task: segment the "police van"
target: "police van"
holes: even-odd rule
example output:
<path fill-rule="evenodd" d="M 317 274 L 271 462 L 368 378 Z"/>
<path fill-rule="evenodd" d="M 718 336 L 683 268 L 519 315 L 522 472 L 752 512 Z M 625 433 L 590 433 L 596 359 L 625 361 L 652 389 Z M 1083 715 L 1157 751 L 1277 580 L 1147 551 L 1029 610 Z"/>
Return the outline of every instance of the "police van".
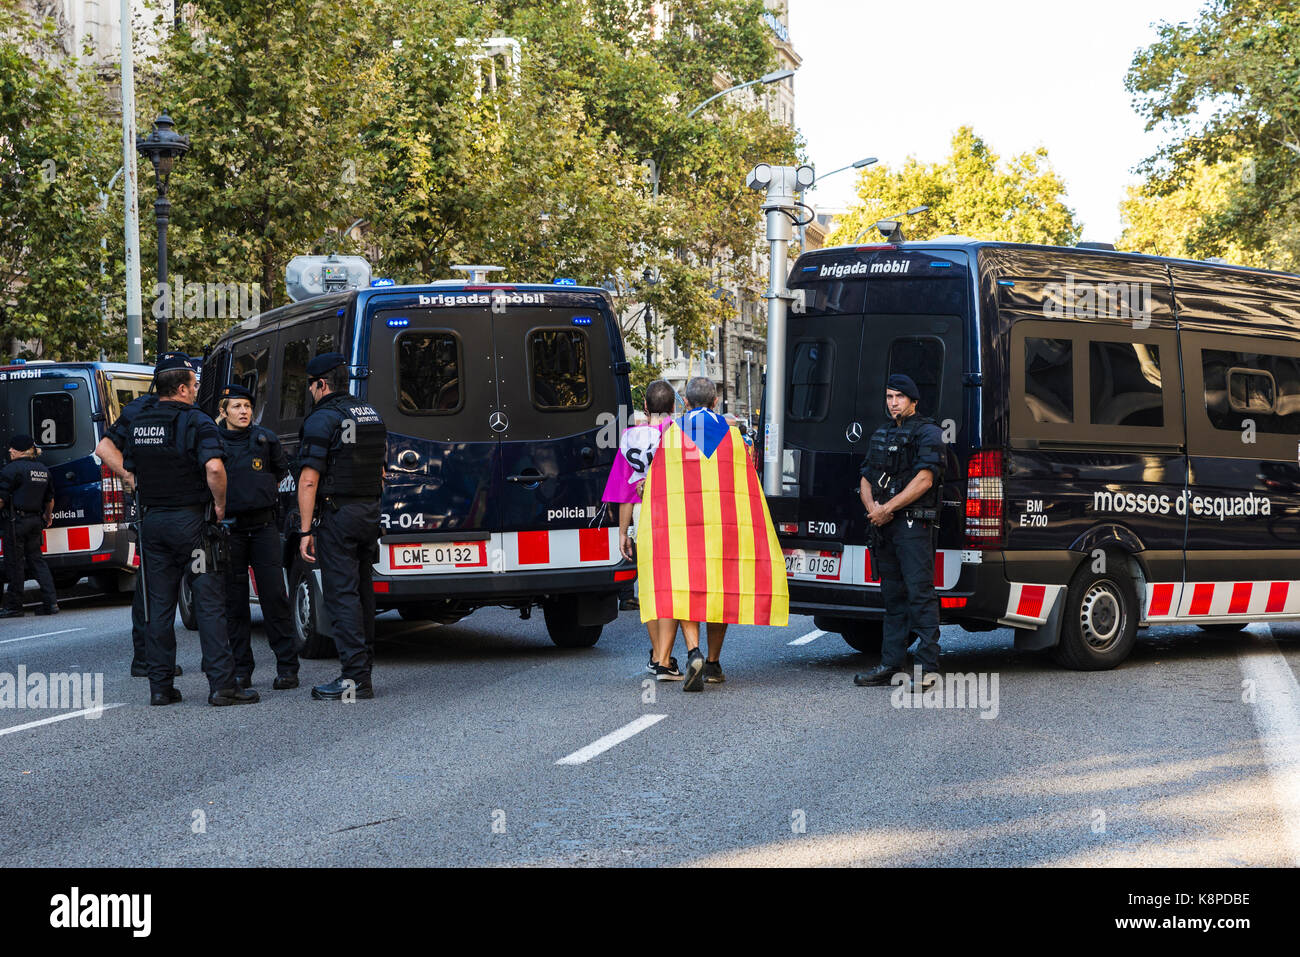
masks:
<path fill-rule="evenodd" d="M 939 505 L 935 576 L 943 621 L 974 630 L 1012 627 L 1017 649 L 1051 649 L 1060 663 L 1076 670 L 1114 668 L 1131 652 L 1139 626 L 1176 623 L 1234 632 L 1248 623 L 1300 619 L 1300 276 L 1089 248 L 1059 248 L 957 239 L 826 248 L 799 257 L 788 280 L 796 298 L 788 326 L 783 494 L 769 502 L 786 555 L 792 610 L 813 614 L 818 628 L 839 633 L 858 651 L 879 650 L 883 609 L 866 542 L 867 522 L 858 495 L 858 469 L 872 433 L 886 418 L 882 394 L 889 374 L 906 372 L 920 387 L 919 413 L 933 418 L 944 433 L 949 461 Z"/>
<path fill-rule="evenodd" d="M 98 589 L 111 593 L 133 589 L 138 557 L 127 531 L 132 505 L 119 480 L 94 454 L 94 448 L 125 405 L 150 389 L 153 374 L 150 366 L 103 362 L 14 361 L 0 367 L 0 443 L 17 433 L 30 434 L 41 451 L 40 458 L 51 470 L 55 492 L 53 525 L 43 532 L 42 548 L 58 589 L 66 590 L 88 575 Z"/>
<path fill-rule="evenodd" d="M 635 566 L 619 553 L 616 514 L 602 507 L 602 491 L 617 448 L 619 411 L 632 408 L 627 364 L 609 293 L 596 287 L 451 281 L 372 288 L 316 296 L 250 318 L 228 332 L 207 352 L 198 403 L 215 417 L 219 385 L 240 382 L 254 393 L 255 422 L 278 433 L 290 459 L 297 451 L 299 429 L 311 406 L 305 369 L 312 357 L 333 350 L 347 355 L 353 372 L 352 392 L 378 409 L 389 431 L 375 588 L 376 610 L 397 609 L 403 618 L 453 623 L 481 606 L 517 608 L 525 619 L 540 605 L 551 640 L 564 647 L 591 646 L 618 612 L 618 596 L 635 577 Z M 317 573 L 295 556 L 285 572 L 299 640 L 307 657 L 333 654 Z M 287 520 L 296 503 L 292 476 L 280 487 Z"/>

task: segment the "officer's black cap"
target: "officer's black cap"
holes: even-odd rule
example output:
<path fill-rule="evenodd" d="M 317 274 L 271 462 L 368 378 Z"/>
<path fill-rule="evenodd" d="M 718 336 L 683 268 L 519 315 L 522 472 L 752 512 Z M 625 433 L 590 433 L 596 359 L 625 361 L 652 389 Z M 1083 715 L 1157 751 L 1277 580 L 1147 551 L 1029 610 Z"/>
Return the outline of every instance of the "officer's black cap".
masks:
<path fill-rule="evenodd" d="M 915 401 L 920 399 L 919 390 L 912 378 L 904 374 L 894 374 L 889 377 L 886 388 L 900 392 Z"/>
<path fill-rule="evenodd" d="M 9 443 L 9 447 L 14 450 L 20 452 L 26 452 L 34 447 L 33 439 L 29 436 L 24 434 L 16 434 L 11 439 Z"/>
<path fill-rule="evenodd" d="M 191 371 L 196 371 L 197 367 L 193 360 L 186 354 L 177 352 L 169 352 L 161 355 L 157 358 L 154 371 L 155 375 L 164 372 L 176 369 L 187 369 Z"/>
<path fill-rule="evenodd" d="M 252 391 L 241 385 L 232 383 L 222 387 L 219 392 L 219 399 L 231 399 L 240 398 L 252 401 L 253 397 Z"/>
<path fill-rule="evenodd" d="M 346 363 L 347 359 L 343 354 L 336 352 L 331 352 L 316 356 L 306 365 L 306 374 L 313 379 L 322 377 L 337 367 Z"/>

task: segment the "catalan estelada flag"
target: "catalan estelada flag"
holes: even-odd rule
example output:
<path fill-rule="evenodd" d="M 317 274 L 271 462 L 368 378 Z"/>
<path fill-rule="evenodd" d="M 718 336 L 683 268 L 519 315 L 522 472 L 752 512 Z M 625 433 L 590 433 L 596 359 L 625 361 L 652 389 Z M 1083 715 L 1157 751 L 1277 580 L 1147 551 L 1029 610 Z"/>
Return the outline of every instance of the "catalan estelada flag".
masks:
<path fill-rule="evenodd" d="M 640 610 L 643 623 L 661 617 L 688 621 L 785 626 L 788 622 L 789 602 L 784 559 L 756 472 L 748 460 L 741 434 L 712 412 L 695 409 L 667 426 L 646 478 L 637 544 Z"/>

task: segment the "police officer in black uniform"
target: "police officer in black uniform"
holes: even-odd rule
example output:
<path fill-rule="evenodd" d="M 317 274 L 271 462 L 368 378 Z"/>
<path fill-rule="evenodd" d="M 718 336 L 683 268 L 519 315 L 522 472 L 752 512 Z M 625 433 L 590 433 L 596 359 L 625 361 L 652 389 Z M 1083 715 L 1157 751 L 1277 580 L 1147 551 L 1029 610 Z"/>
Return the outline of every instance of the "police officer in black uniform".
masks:
<path fill-rule="evenodd" d="M 43 606 L 36 614 L 49 615 L 59 612 L 53 578 L 41 550 L 41 531 L 52 523 L 54 489 L 48 467 L 36 459 L 37 451 L 31 438 L 20 434 L 12 437 L 9 443 L 9 462 L 0 472 L 0 525 L 2 529 L 4 557 L 8 574 L 8 592 L 0 618 L 20 617 L 24 615 L 23 600 L 25 581 L 29 575 L 39 583 Z"/>
<path fill-rule="evenodd" d="M 151 408 L 158 402 L 158 396 L 153 390 L 135 398 L 122 408 L 118 418 L 106 432 L 95 449 L 95 455 L 115 473 L 134 499 L 133 478 L 124 466 L 122 454 L 127 445 L 131 423 L 138 414 Z M 133 652 L 130 672 L 133 677 L 148 677 L 146 651 L 146 604 L 143 575 L 137 573 L 132 605 L 132 630 Z M 162 353 L 157 362 L 173 361 L 177 358 L 188 359 L 185 353 Z M 171 642 L 175 645 L 174 622 L 168 622 L 167 627 L 171 633 Z M 137 541 L 137 557 L 143 566 L 141 547 Z M 178 664 L 174 674 L 178 676 L 184 672 Z"/>
<path fill-rule="evenodd" d="M 877 668 L 853 678 L 856 685 L 890 684 L 895 673 L 906 670 L 907 648 L 917 639 L 916 661 L 921 670 L 921 683 L 912 682 L 914 692 L 930 688 L 939 677 L 939 606 L 934 586 L 934 530 L 938 512 L 946 454 L 941 431 L 932 420 L 915 413 L 920 393 L 911 377 L 895 373 L 888 380 L 884 398 L 892 420 L 872 434 L 868 454 L 861 467 L 860 495 L 875 533 L 873 566 L 878 570 L 885 609 L 881 661 Z"/>
<path fill-rule="evenodd" d="M 229 540 L 230 560 L 227 572 L 227 625 L 237 682 L 243 688 L 249 688 L 255 664 L 251 647 L 248 572 L 252 568 L 269 644 L 276 656 L 277 674 L 272 687 L 279 690 L 297 688 L 299 664 L 282 570 L 278 486 L 289 470 L 279 439 L 271 430 L 252 424 L 253 394 L 242 385 L 232 384 L 220 388 L 220 433 L 226 456 L 227 491 L 225 524 L 230 528 Z"/>
<path fill-rule="evenodd" d="M 124 457 L 124 465 L 135 477 L 138 504 L 142 511 L 142 559 L 147 575 L 149 619 L 146 644 L 152 705 L 165 705 L 182 700 L 173 683 L 175 659 L 174 619 L 181 580 L 188 570 L 192 575 L 192 589 L 202 653 L 202 666 L 210 684 L 209 704 L 220 706 L 258 702 L 258 693 L 238 687 L 226 629 L 224 571 L 218 569 L 208 523 L 225 517 L 226 479 L 220 435 L 212 420 L 192 406 L 198 392 L 193 361 L 176 355 L 160 360 L 155 369 L 156 405 L 136 416 L 131 425 Z"/>
<path fill-rule="evenodd" d="M 342 668 L 340 678 L 312 689 L 314 699 L 374 698 L 371 680 L 375 611 L 372 576 L 379 534 L 379 510 L 386 456 L 387 429 L 376 409 L 348 394 L 349 369 L 342 353 L 325 353 L 307 363 L 308 387 L 315 406 L 300 430 L 298 487 L 300 554 L 306 562 L 319 562 L 326 606 Z"/>

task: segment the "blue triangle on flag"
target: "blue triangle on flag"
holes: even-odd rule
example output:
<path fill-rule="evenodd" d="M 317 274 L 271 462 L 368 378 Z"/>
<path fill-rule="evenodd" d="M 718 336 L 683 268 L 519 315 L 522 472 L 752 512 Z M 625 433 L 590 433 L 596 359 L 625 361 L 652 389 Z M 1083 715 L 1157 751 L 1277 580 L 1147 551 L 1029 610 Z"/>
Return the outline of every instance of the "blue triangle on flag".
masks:
<path fill-rule="evenodd" d="M 711 458 L 730 430 L 724 418 L 708 410 L 697 409 L 690 411 L 677 420 L 678 426 L 706 458 Z"/>

